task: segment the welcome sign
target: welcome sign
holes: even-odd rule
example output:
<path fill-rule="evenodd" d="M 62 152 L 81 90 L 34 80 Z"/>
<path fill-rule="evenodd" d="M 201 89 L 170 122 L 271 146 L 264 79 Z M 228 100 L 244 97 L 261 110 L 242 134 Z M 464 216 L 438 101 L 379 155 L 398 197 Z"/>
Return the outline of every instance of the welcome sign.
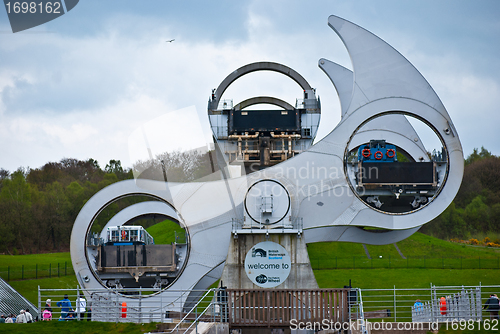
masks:
<path fill-rule="evenodd" d="M 257 244 L 247 253 L 244 264 L 246 273 L 249 279 L 255 284 L 260 287 L 267 288 L 272 288 L 281 284 L 286 280 L 290 273 L 291 267 L 291 259 L 286 249 L 279 244 L 270 241 L 266 241 Z"/>

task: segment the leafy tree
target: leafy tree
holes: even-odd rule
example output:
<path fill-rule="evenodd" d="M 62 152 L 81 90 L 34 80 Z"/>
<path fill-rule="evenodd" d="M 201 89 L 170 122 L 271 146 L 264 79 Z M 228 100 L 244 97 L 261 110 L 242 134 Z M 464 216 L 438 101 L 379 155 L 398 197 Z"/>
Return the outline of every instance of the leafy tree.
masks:
<path fill-rule="evenodd" d="M 72 225 L 68 223 L 69 212 L 70 204 L 65 194 L 64 189 L 60 183 L 56 181 L 47 187 L 46 192 L 46 209 L 45 213 L 47 218 L 47 227 L 49 236 L 53 246 L 59 251 L 61 250 L 61 246 L 66 243 L 70 236 Z"/>
<path fill-rule="evenodd" d="M 482 146 L 480 151 L 476 148 L 473 149 L 473 153 L 470 154 L 465 160 L 465 164 L 468 165 L 472 164 L 472 163 L 483 159 L 492 157 L 493 156 L 492 153 L 487 150 Z"/>
<path fill-rule="evenodd" d="M 2 168 L 0 168 L 0 189 L 1 189 L 3 182 L 3 180 L 9 177 L 10 173 L 10 172 Z"/>
<path fill-rule="evenodd" d="M 482 196 L 476 196 L 466 207 L 464 213 L 464 219 L 467 221 L 468 229 L 474 232 L 487 231 L 489 230 L 490 212 L 489 208 L 484 202 Z"/>
<path fill-rule="evenodd" d="M 2 233 L 12 234 L 16 237 L 16 243 L 22 248 L 22 253 L 26 253 L 26 245 L 30 237 L 31 209 L 31 186 L 26 182 L 25 170 L 19 169 L 13 173 L 9 179 L 5 179 L 0 193 L 0 201 L 5 204 L 5 210 L 2 210 L 3 216 L 4 227 L 7 230 Z M 7 241 L 11 240 L 11 235 L 7 236 Z"/>

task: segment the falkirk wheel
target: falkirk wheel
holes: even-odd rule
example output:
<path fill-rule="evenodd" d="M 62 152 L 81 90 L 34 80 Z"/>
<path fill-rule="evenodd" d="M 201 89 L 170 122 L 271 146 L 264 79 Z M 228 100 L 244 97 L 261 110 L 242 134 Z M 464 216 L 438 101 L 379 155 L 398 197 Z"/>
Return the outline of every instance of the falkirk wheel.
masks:
<path fill-rule="evenodd" d="M 383 40 L 357 25 L 336 16 L 329 16 L 328 23 L 345 45 L 352 61 L 352 71 L 326 59 L 320 59 L 318 65 L 335 85 L 341 104 L 342 119 L 327 136 L 301 153 L 273 166 L 240 177 L 228 177 L 229 164 L 221 167 L 224 177 L 215 181 L 178 183 L 139 179 L 119 182 L 102 189 L 87 202 L 77 217 L 71 234 L 71 255 L 74 270 L 81 287 L 88 290 L 115 287 L 126 283 L 159 287 L 157 293 L 142 297 L 166 311 L 188 307 L 189 297 L 179 307 L 179 296 L 168 291 L 191 291 L 191 300 L 197 297 L 195 290 L 206 289 L 221 277 L 236 222 L 251 220 L 254 227 L 269 229 L 294 227 L 293 222 L 301 219 L 301 237 L 308 243 L 327 241 L 344 241 L 378 245 L 394 243 L 407 238 L 446 209 L 457 193 L 463 176 L 463 153 L 457 132 L 447 111 L 432 87 L 411 63 Z M 143 196 L 146 200 L 127 207 L 109 221 L 100 236 L 111 226 L 121 226 L 138 218 L 155 215 L 167 217 L 180 225 L 186 231 L 186 241 L 168 250 L 169 266 L 157 268 L 153 266 L 148 273 L 131 270 L 99 271 L 103 255 L 98 249 L 99 234 L 90 232 L 96 217 L 110 205 L 129 196 Z M 415 129 L 415 122 L 422 124 L 437 138 L 440 146 L 437 152 L 428 152 Z M 116 293 L 116 302 L 127 302 L 129 308 L 138 307 L 141 301 L 136 296 Z M 122 233 L 133 233 L 123 228 Z"/>

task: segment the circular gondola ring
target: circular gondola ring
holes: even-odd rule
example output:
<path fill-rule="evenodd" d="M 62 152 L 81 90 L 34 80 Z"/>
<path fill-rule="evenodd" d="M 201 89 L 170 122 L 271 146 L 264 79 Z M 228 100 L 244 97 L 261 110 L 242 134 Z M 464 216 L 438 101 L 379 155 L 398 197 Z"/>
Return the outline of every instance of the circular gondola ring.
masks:
<path fill-rule="evenodd" d="M 381 151 L 378 151 L 374 153 L 374 155 L 375 159 L 380 160 L 383 158 L 383 155 Z"/>
<path fill-rule="evenodd" d="M 394 149 L 388 149 L 386 153 L 387 157 L 390 158 L 394 158 L 396 154 Z"/>
<path fill-rule="evenodd" d="M 365 158 L 369 158 L 371 154 L 371 152 L 369 148 L 364 148 L 362 151 L 362 156 Z"/>

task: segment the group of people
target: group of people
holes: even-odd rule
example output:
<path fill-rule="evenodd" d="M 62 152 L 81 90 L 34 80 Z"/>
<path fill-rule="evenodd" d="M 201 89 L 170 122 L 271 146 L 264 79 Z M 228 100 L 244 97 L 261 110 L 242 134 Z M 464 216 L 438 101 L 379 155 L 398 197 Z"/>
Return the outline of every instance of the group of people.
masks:
<path fill-rule="evenodd" d="M 59 319 L 61 321 L 74 320 L 80 313 L 80 320 L 84 320 L 85 315 L 87 315 L 87 320 L 90 321 L 91 319 L 91 313 L 90 308 L 87 313 L 87 306 L 86 299 L 80 294 L 75 303 L 77 308 L 73 310 L 71 302 L 68 297 L 68 295 L 64 295 L 64 298 L 56 303 L 57 307 L 61 308 L 61 313 Z M 52 302 L 51 299 L 47 299 L 44 309 L 42 313 L 42 319 L 45 321 L 49 321 L 53 319 L 53 311 L 51 305 Z"/>
<path fill-rule="evenodd" d="M 18 315 L 17 316 L 13 314 L 5 315 L 2 314 L 0 317 L 0 323 L 30 323 L 34 322 L 34 321 L 33 317 L 29 311 L 29 309 L 21 309 Z"/>
<path fill-rule="evenodd" d="M 72 309 L 72 304 L 67 295 L 64 295 L 64 298 L 56 303 L 57 307 L 61 309 L 61 313 L 58 321 L 74 320 L 80 313 L 80 320 L 84 320 L 85 315 L 87 315 L 87 320 L 91 321 L 91 310 L 87 311 L 87 304 L 85 298 L 80 294 L 76 300 L 76 308 Z M 31 323 L 39 319 L 34 319 L 28 309 L 22 309 L 17 316 L 13 314 L 5 315 L 1 315 L 0 319 L 0 323 Z M 47 299 L 41 316 L 43 321 L 49 321 L 53 319 L 53 310 L 51 306 L 52 302 L 51 299 Z"/>

